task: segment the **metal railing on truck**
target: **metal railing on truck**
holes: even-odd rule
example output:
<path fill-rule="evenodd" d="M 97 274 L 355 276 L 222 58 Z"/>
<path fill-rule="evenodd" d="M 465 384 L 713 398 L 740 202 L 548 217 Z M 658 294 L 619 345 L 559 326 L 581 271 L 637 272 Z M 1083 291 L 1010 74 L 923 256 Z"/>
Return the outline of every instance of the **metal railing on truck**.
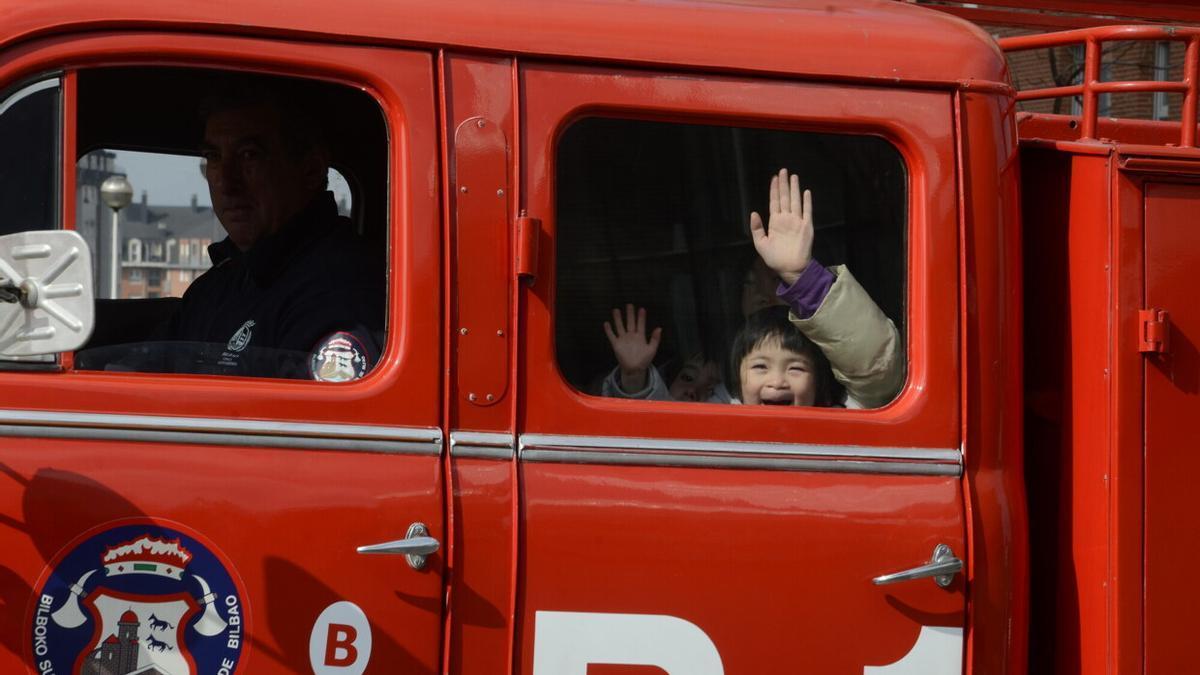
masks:
<path fill-rule="evenodd" d="M 1196 148 L 1198 75 L 1200 71 L 1200 28 L 1144 25 L 1096 27 L 1052 33 L 1002 38 L 997 42 L 1005 53 L 1083 45 L 1085 53 L 1081 82 L 1068 85 L 1021 90 L 1015 95 L 1018 101 L 1043 100 L 1079 96 L 1083 99 L 1080 117 L 1080 140 L 1096 140 L 1098 126 L 1099 96 L 1108 93 L 1183 93 L 1179 147 Z M 1186 44 L 1182 80 L 1129 80 L 1103 81 L 1101 77 L 1102 45 L 1107 42 L 1133 42 L 1137 41 L 1178 42 Z"/>

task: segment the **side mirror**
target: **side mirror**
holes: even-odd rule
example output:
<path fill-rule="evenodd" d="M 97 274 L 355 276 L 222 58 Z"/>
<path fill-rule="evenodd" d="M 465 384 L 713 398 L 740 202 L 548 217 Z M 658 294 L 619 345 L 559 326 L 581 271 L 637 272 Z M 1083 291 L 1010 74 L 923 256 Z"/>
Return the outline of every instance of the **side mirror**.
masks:
<path fill-rule="evenodd" d="M 93 277 L 90 251 L 84 239 L 74 231 L 54 230 L 25 232 L 0 236 L 0 357 L 15 357 L 51 354 L 74 350 L 86 343 L 94 327 Z"/>

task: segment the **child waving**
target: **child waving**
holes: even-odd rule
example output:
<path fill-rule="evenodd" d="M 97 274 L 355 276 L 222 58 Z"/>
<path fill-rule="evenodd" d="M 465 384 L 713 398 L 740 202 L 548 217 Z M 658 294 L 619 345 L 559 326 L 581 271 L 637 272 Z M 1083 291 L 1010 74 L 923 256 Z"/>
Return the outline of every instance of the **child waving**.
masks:
<path fill-rule="evenodd" d="M 814 235 L 811 192 L 800 190 L 799 179 L 785 168 L 772 178 L 769 195 L 769 220 L 765 225 L 757 211 L 750 215 L 751 235 L 756 249 L 765 264 L 781 278 L 777 294 L 792 309 L 789 318 L 794 326 L 818 347 L 830 363 L 834 377 L 846 390 L 845 406 L 851 408 L 875 408 L 889 403 L 902 387 L 905 376 L 905 357 L 898 330 L 844 266 L 825 268 L 811 256 Z"/>

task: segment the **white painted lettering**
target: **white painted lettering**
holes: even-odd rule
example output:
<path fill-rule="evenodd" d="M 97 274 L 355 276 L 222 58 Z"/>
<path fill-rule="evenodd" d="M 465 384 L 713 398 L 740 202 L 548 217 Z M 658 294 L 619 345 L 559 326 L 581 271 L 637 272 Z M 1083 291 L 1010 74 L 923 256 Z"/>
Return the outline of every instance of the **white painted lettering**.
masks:
<path fill-rule="evenodd" d="M 640 665 L 660 668 L 670 675 L 725 675 L 718 650 L 709 637 L 696 625 L 680 618 L 661 615 L 540 611 L 536 613 L 533 675 L 587 675 L 589 664 Z"/>
<path fill-rule="evenodd" d="M 226 643 L 227 649 L 235 650 L 240 648 L 241 641 L 242 623 L 240 615 L 238 598 L 234 595 L 228 595 L 225 599 L 225 603 L 227 607 L 227 639 Z"/>
<path fill-rule="evenodd" d="M 864 666 L 863 671 L 864 675 L 959 675 L 962 671 L 963 628 L 922 626 L 915 643 L 907 655 L 892 664 L 881 666 Z"/>
<path fill-rule="evenodd" d="M 39 598 L 34 620 L 34 652 L 36 656 L 43 657 L 48 654 L 47 636 L 49 619 L 46 615 L 51 612 L 54 599 L 50 594 L 43 594 Z M 52 665 L 50 661 L 42 661 L 39 666 L 43 663 L 52 670 Z"/>

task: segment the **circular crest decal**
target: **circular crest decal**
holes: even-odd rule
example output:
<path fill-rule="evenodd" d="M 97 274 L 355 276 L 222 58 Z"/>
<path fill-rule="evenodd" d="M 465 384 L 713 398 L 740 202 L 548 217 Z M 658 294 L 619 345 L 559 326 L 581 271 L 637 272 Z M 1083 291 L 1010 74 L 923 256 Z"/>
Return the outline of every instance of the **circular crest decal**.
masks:
<path fill-rule="evenodd" d="M 29 641 L 37 674 L 44 675 L 235 675 L 239 670 L 248 629 L 242 582 L 217 549 L 198 534 L 177 524 L 140 518 L 107 523 L 77 538 L 60 553 L 39 582 L 29 623 Z"/>
<path fill-rule="evenodd" d="M 311 357 L 310 369 L 313 379 L 325 382 L 347 382 L 361 378 L 369 371 L 370 365 L 366 351 L 358 338 L 351 333 L 342 331 L 332 334 L 318 345 Z"/>

